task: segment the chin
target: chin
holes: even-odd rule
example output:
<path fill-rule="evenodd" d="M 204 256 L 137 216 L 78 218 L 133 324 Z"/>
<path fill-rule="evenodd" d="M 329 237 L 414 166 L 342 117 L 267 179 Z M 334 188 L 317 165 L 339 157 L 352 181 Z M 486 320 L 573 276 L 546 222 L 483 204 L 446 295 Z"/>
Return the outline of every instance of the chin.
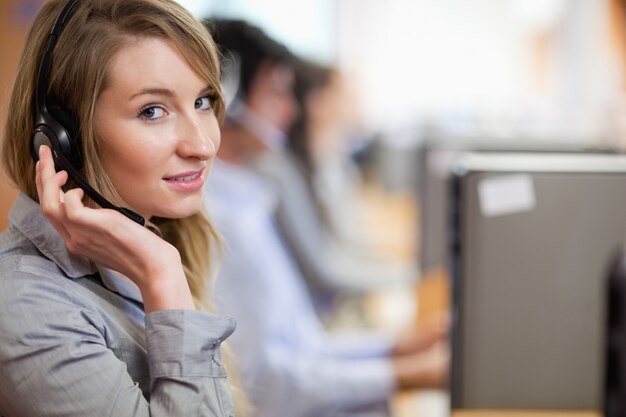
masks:
<path fill-rule="evenodd" d="M 187 209 L 171 210 L 166 210 L 159 214 L 158 212 L 155 216 L 171 219 L 181 219 L 189 217 L 194 215 L 201 211 L 201 207 L 199 206 Z"/>
<path fill-rule="evenodd" d="M 202 198 L 196 199 L 188 199 L 188 201 L 178 201 L 165 205 L 161 203 L 148 209 L 148 212 L 152 213 L 152 217 L 157 217 L 169 219 L 181 219 L 189 217 L 196 214 L 202 210 Z"/>

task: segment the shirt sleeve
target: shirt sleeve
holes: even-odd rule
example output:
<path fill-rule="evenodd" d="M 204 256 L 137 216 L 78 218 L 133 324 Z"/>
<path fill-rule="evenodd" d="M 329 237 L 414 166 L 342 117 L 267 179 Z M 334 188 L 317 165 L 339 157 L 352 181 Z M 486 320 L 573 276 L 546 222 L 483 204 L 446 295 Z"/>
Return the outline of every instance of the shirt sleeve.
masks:
<path fill-rule="evenodd" d="M 388 332 L 371 330 L 372 331 L 343 331 L 329 332 L 326 345 L 328 354 L 338 357 L 343 357 L 352 359 L 359 358 L 376 358 L 389 357 L 395 345 L 397 337 Z"/>
<path fill-rule="evenodd" d="M 226 382 L 226 372 L 222 362 L 219 348 L 222 340 L 234 330 L 234 319 L 214 316 L 208 321 L 206 313 L 187 310 L 169 310 L 150 313 L 146 317 L 146 332 L 148 343 L 148 353 L 152 385 L 150 406 L 153 415 L 176 416 L 199 415 L 232 417 L 234 413 L 230 391 Z M 225 325 L 231 328 L 225 335 L 223 329 Z M 194 404 L 199 408 L 188 407 Z"/>
<path fill-rule="evenodd" d="M 265 377 L 263 384 L 256 385 L 254 398 L 258 400 L 259 408 L 264 410 L 264 416 L 280 415 L 280 410 L 286 407 L 290 410 L 290 416 L 297 417 L 316 415 L 325 415 L 340 411 L 345 412 L 379 406 L 387 402 L 395 387 L 392 365 L 388 359 L 362 359 L 354 360 L 309 356 L 305 354 L 295 355 L 286 345 L 274 343 L 265 347 L 265 359 L 259 366 L 266 369 L 263 373 Z M 298 397 L 298 402 L 292 399 Z"/>
<path fill-rule="evenodd" d="M 106 343 L 111 336 L 94 310 L 59 282 L 65 278 L 52 279 L 16 272 L 9 277 L 2 276 L 0 287 L 0 332 L 2 339 L 0 346 L 0 414 L 14 416 L 157 416 L 187 415 L 232 416 L 232 403 L 219 353 L 220 334 L 214 320 L 228 318 L 192 311 L 177 310 L 156 312 L 146 316 L 146 330 L 147 352 L 136 352 L 136 358 L 147 358 L 151 384 L 143 390 L 131 377 L 127 369 L 128 364 L 119 359 Z M 234 330 L 234 321 L 229 326 Z"/>

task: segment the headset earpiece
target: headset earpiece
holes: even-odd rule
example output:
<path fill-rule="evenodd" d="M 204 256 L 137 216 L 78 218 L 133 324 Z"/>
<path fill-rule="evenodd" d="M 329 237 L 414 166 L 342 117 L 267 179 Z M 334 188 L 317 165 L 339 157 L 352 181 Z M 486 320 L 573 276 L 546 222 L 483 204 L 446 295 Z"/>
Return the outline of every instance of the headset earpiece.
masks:
<path fill-rule="evenodd" d="M 76 139 L 76 126 L 75 122 L 71 120 L 72 116 L 68 112 L 60 110 L 54 110 L 55 118 L 47 112 L 40 112 L 40 122 L 35 127 L 31 143 L 31 153 L 34 160 L 38 161 L 38 150 L 41 145 L 47 145 L 57 154 L 61 153 L 70 164 L 78 171 L 83 168 L 83 161 L 79 146 Z M 66 169 L 66 167 L 58 166 L 62 169 Z M 54 160 L 59 165 L 58 160 Z"/>
<path fill-rule="evenodd" d="M 60 135 L 56 135 L 59 142 L 59 147 L 68 161 L 69 161 L 76 170 L 81 170 L 83 166 L 83 161 L 80 143 L 80 132 L 78 119 L 75 114 L 66 109 L 59 107 L 50 106 L 48 110 L 50 114 L 59 125 Z M 67 138 L 67 143 L 65 143 L 65 138 Z"/>

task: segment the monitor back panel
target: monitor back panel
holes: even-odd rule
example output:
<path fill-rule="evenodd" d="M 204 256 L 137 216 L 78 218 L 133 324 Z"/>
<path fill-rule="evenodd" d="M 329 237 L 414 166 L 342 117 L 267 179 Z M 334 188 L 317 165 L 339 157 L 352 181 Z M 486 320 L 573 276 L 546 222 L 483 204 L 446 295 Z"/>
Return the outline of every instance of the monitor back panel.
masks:
<path fill-rule="evenodd" d="M 590 149 L 582 144 L 549 142 L 497 141 L 475 140 L 469 141 L 457 142 L 447 142 L 443 140 L 424 143 L 418 151 L 418 175 L 420 210 L 419 238 L 420 252 L 420 263 L 422 271 L 426 272 L 435 268 L 446 266 L 448 250 L 448 223 L 449 189 L 451 177 L 451 169 L 455 161 L 463 155 L 471 152 L 492 153 L 549 153 L 553 154 L 564 153 L 581 153 L 588 152 L 608 154 L 611 150 L 598 148 Z"/>
<path fill-rule="evenodd" d="M 618 167 L 615 172 L 542 172 L 524 168 L 523 157 L 518 166 L 508 166 L 509 173 L 474 167 L 456 179 L 454 205 L 456 212 L 453 299 L 454 306 L 452 400 L 452 408 L 491 409 L 599 409 L 602 402 L 605 302 L 605 278 L 608 259 L 618 245 L 626 239 L 626 174 Z"/>

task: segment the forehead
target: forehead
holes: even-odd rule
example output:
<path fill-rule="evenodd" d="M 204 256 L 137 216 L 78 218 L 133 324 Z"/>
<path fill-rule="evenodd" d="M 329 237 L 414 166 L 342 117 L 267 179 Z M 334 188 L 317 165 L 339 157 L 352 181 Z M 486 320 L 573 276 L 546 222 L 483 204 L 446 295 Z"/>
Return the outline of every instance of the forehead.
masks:
<path fill-rule="evenodd" d="M 113 56 L 107 71 L 107 81 L 105 89 L 114 87 L 118 88 L 135 89 L 143 87 L 147 84 L 182 86 L 193 84 L 207 84 L 194 71 L 181 53 L 176 47 L 173 42 L 165 38 L 151 37 L 135 38 L 128 42 Z"/>

